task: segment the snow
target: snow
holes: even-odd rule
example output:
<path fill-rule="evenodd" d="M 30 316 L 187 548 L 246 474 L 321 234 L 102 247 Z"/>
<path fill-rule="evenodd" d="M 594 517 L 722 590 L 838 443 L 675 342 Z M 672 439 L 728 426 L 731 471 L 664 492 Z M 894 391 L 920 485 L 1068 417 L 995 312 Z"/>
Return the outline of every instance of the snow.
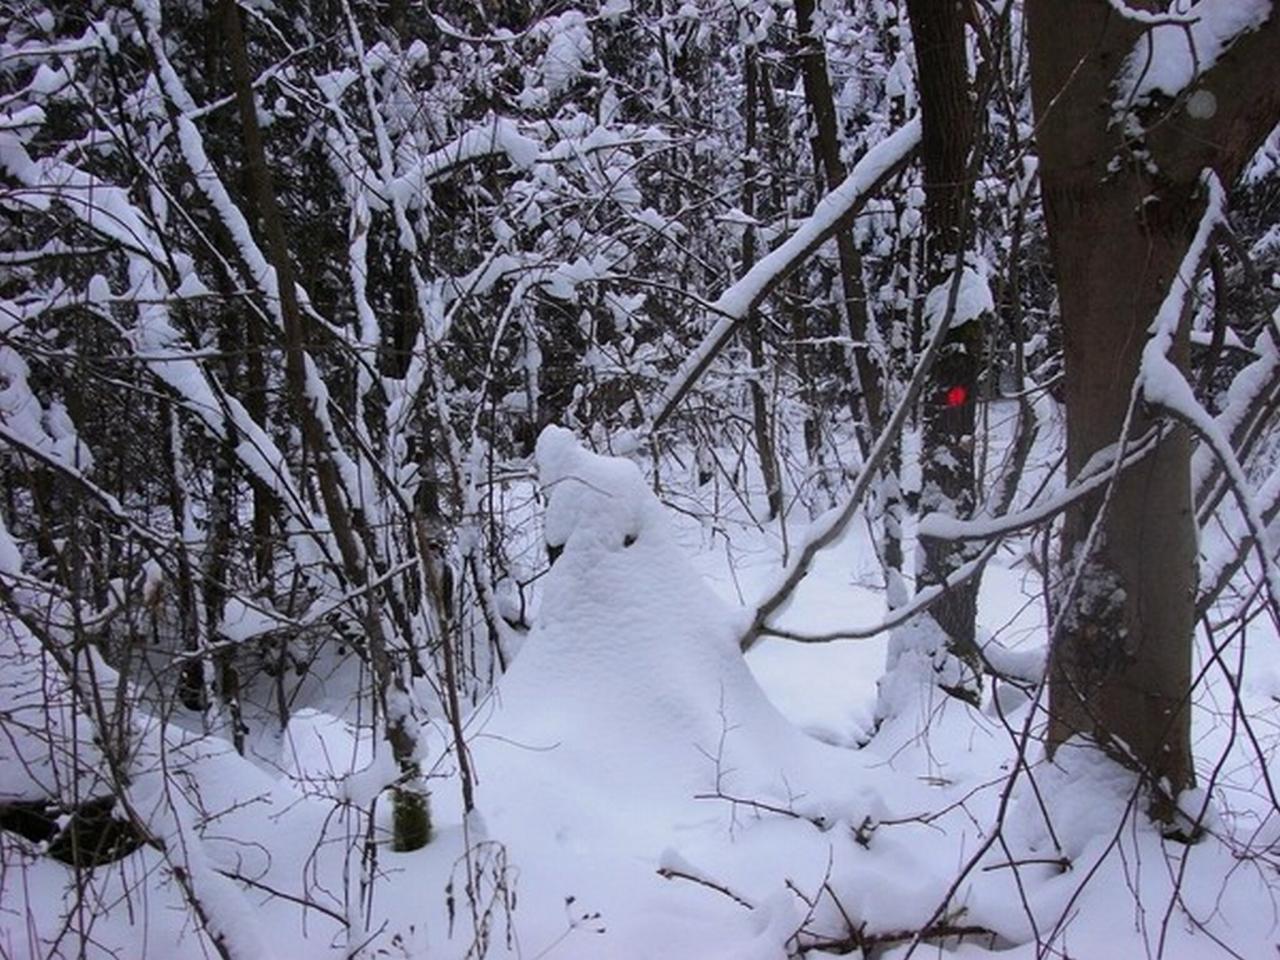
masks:
<path fill-rule="evenodd" d="M 1135 46 L 1121 70 L 1117 84 L 1118 103 L 1125 107 L 1146 102 L 1157 92 L 1173 98 L 1191 87 L 1211 68 L 1241 35 L 1258 29 L 1273 13 L 1272 0 L 1181 0 L 1174 4 L 1170 16 L 1154 15 L 1130 7 L 1121 0 L 1109 0 L 1114 8 L 1124 4 L 1124 15 L 1150 26 Z M 1187 102 L 1186 109 L 1191 116 L 1202 119 L 1213 115 L 1214 104 L 1202 94 L 1214 95 L 1208 91 L 1196 91 Z"/>
<path fill-rule="evenodd" d="M 962 269 L 951 323 L 952 327 L 957 327 L 994 312 L 994 298 L 986 278 L 973 268 L 967 266 Z M 931 329 L 945 315 L 951 295 L 952 281 L 948 279 L 930 290 L 925 301 L 924 314 Z"/>
<path fill-rule="evenodd" d="M 539 69 L 548 93 L 554 95 L 564 92 L 581 74 L 586 60 L 592 55 L 590 34 L 583 14 L 575 9 L 561 15 L 549 18 L 539 26 L 551 35 Z"/>
<path fill-rule="evenodd" d="M 963 520 L 942 512 L 933 512 L 923 515 L 918 521 L 918 536 L 952 540 L 985 540 L 1038 525 L 1060 514 L 1073 502 L 1107 485 L 1112 478 L 1111 468 L 1115 465 L 1116 451 L 1112 446 L 1098 453 L 1068 488 L 1020 511 L 1007 513 L 997 517 L 980 517 Z M 1153 445 L 1137 445 L 1126 449 L 1122 463 L 1127 467 L 1154 450 Z"/>
<path fill-rule="evenodd" d="M 101 754 L 90 744 L 81 744 L 80 751 L 68 752 L 65 745 L 73 740 L 76 729 L 86 722 L 78 710 L 68 684 L 31 632 L 18 619 L 6 617 L 0 627 L 0 654 L 6 666 L 4 683 L 0 683 L 0 715 L 6 717 L 5 737 L 0 740 L 0 766 L 6 773 L 0 780 L 0 802 L 53 799 L 77 791 L 80 796 L 102 795 L 104 788 L 95 770 L 102 764 Z M 6 556 L 6 574 L 12 573 L 16 550 L 6 531 L 2 549 Z"/>
<path fill-rule="evenodd" d="M 576 301 L 577 297 L 576 291 L 578 286 L 607 272 L 607 262 L 594 262 L 585 258 L 578 258 L 572 261 L 559 264 L 542 280 L 542 284 L 547 293 L 559 300 Z"/>
<path fill-rule="evenodd" d="M 848 211 L 864 200 L 867 193 L 876 182 L 915 148 L 920 136 L 920 125 L 918 119 L 911 121 L 876 145 L 855 165 L 846 179 L 820 202 L 812 214 L 784 243 L 757 262 L 743 278 L 720 295 L 714 306 L 716 312 L 742 317 L 748 308 L 775 277 L 793 264 L 799 251 L 806 249 L 820 237 L 825 236 Z"/>
<path fill-rule="evenodd" d="M 1251 484 L 1236 456 L 1222 423 L 1211 416 L 1197 400 L 1185 376 L 1168 356 L 1198 269 L 1205 256 L 1212 232 L 1225 218 L 1225 194 L 1215 175 L 1206 173 L 1205 184 L 1208 195 L 1205 213 L 1168 294 L 1152 324 L 1151 336 L 1143 351 L 1139 381 L 1143 396 L 1149 403 L 1161 407 L 1189 425 L 1223 466 L 1263 565 L 1267 587 L 1273 604 L 1280 601 L 1280 569 L 1275 564 L 1276 549 L 1259 501 L 1253 493 Z"/>
<path fill-rule="evenodd" d="M 278 738 L 265 733 L 243 759 L 216 738 L 164 733 L 178 795 L 162 802 L 158 780 L 141 777 L 135 798 L 191 878 L 217 932 L 236 931 L 228 944 L 242 956 L 343 956 L 368 937 L 372 951 L 463 958 L 474 938 L 464 884 L 485 902 L 502 903 L 504 885 L 517 893 L 515 910 L 494 915 L 488 955 L 620 960 L 786 958 L 801 944 L 834 943 L 847 933 L 845 915 L 872 935 L 915 930 L 938 911 L 997 932 L 999 952 L 969 937 L 956 956 L 1036 957 L 1037 941 L 1087 956 L 1142 955 L 1163 935 L 1158 921 L 1135 927 L 1135 909 L 1157 918 L 1170 899 L 1179 857 L 1190 856 L 1180 894 L 1198 919 L 1244 957 L 1274 936 L 1267 885 L 1255 871 L 1233 870 L 1230 850 L 1212 838 L 1192 849 L 1168 845 L 1140 817 L 1131 776 L 1090 751 L 1065 748 L 1054 765 L 1017 733 L 1029 718 L 1027 699 L 1004 696 L 1005 717 L 927 696 L 876 727 L 874 714 L 885 639 L 814 647 L 764 640 L 745 661 L 738 652 L 739 602 L 752 603 L 777 576 L 774 533 L 733 526 L 738 560 L 731 571 L 717 542 L 691 515 L 664 508 L 636 463 L 591 453 L 567 430 L 549 426 L 536 444 L 537 477 L 546 497 L 542 539 L 562 550 L 544 579 L 532 630 L 505 676 L 465 721 L 477 783 L 477 810 L 463 818 L 445 738 L 434 721 L 423 729 L 437 839 L 415 854 L 377 853 L 381 876 L 369 915 L 357 903 L 367 812 L 385 830 L 386 784 L 399 776 L 388 750 L 341 701 L 296 710 Z M 810 633 L 880 616 L 883 603 L 865 524 L 854 524 L 817 562 L 783 623 Z M 979 620 L 1001 633 L 1000 663 L 1032 673 L 1043 651 L 1018 648 L 1011 622 L 1042 636 L 1042 614 L 1023 606 L 1040 588 L 996 559 L 984 580 Z M 99 918 L 102 948 L 165 955 L 199 951 L 196 933 L 163 921 L 132 929 L 124 911 Z M 1165 933 L 1165 956 L 1195 960 L 1216 955 L 1213 943 L 1176 915 Z M 62 867 L 31 860 L 13 909 L 61 894 Z M 129 878 L 164 875 L 163 858 L 145 848 L 93 881 L 105 896 Z M 171 884 L 147 888 L 154 903 L 181 917 L 182 897 Z M 1030 765 L 1012 785 L 1006 810 L 997 801 L 1018 750 Z M 235 599 L 226 618 L 252 635 L 250 605 Z M 1262 707 L 1280 680 L 1249 693 Z M 307 912 L 268 888 L 316 903 Z M 144 767 L 160 746 L 152 739 L 137 761 Z M 905 942 L 883 954 L 904 957 Z"/>
<path fill-rule="evenodd" d="M 563 549 L 546 580 L 538 619 L 520 655 L 498 687 L 494 712 L 484 733 L 547 746 L 588 761 L 595 773 L 625 791 L 642 790 L 656 803 L 661 792 L 671 804 L 714 787 L 717 751 L 723 748 L 722 773 L 743 790 L 783 790 L 771 768 L 784 757 L 802 766 L 806 754 L 817 755 L 768 702 L 737 651 L 736 617 L 703 584 L 676 545 L 662 509 L 634 463 L 586 452 L 563 428 L 548 427 L 538 441 L 539 481 L 550 494 L 545 523 L 546 542 Z M 632 743 L 665 744 L 660 752 L 637 756 Z M 552 703 L 546 699 L 547 690 L 560 691 Z"/>
<path fill-rule="evenodd" d="M 5 526 L 2 518 L 0 518 L 0 572 L 11 577 L 16 577 L 21 573 L 22 561 L 19 549 Z"/>
<path fill-rule="evenodd" d="M 475 159 L 500 153 L 505 154 L 514 165 L 522 169 L 531 167 L 539 155 L 541 148 L 537 141 L 522 135 L 511 120 L 494 116 L 462 134 L 454 142 L 414 160 L 410 168 L 386 184 L 386 190 L 411 209 L 421 206 L 427 200 L 426 189 L 432 181 L 460 165 Z"/>
<path fill-rule="evenodd" d="M 120 244 L 126 249 L 139 251 L 157 262 L 164 262 L 164 251 L 153 231 L 131 202 L 127 190 L 109 183 L 55 157 L 42 157 L 38 160 L 32 160 L 23 143 L 24 137 L 10 130 L 0 129 L 0 165 L 19 182 L 30 189 L 17 192 L 21 202 L 37 210 L 47 210 L 52 199 L 57 198 L 88 226 Z"/>
<path fill-rule="evenodd" d="M 232 596 L 227 599 L 223 612 L 223 617 L 218 626 L 218 632 L 225 638 L 234 642 L 243 642 L 281 627 L 281 619 L 271 615 L 271 612 L 258 605 L 248 603 L 240 597 Z"/>
<path fill-rule="evenodd" d="M 45 407 L 35 395 L 29 382 L 30 368 L 20 354 L 9 346 L 0 346 L 0 432 L 13 443 L 37 453 L 74 474 L 90 471 L 93 464 L 92 453 L 79 439 L 63 404 L 56 400 Z"/>

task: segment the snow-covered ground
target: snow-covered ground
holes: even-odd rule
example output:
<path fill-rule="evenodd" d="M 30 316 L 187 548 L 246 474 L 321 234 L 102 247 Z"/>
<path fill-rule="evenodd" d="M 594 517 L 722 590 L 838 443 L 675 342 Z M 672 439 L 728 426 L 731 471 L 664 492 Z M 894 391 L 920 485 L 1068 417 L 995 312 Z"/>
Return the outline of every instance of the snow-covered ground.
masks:
<path fill-rule="evenodd" d="M 778 572 L 784 540 L 780 529 L 700 515 L 697 489 L 669 494 L 678 511 L 662 505 L 632 462 L 587 453 L 567 432 L 550 431 L 539 444 L 540 480 L 548 494 L 545 539 L 563 550 L 542 583 L 536 622 L 509 671 L 467 722 L 477 808 L 465 818 L 452 760 L 432 769 L 433 843 L 408 855 L 365 842 L 371 805 L 375 830 L 387 827 L 387 804 L 375 796 L 390 763 L 340 701 L 296 711 L 285 734 L 258 739 L 246 760 L 223 741 L 149 723 L 138 767 L 171 772 L 138 782 L 133 803 L 173 805 L 171 843 L 182 843 L 197 889 L 242 957 L 468 957 L 775 960 L 794 955 L 1116 958 L 1273 957 L 1280 937 L 1274 844 L 1280 841 L 1266 777 L 1275 739 L 1280 672 L 1269 627 L 1250 627 L 1252 667 L 1236 712 L 1222 670 L 1209 663 L 1195 720 L 1202 772 L 1217 776 L 1206 819 L 1211 834 L 1194 846 L 1163 839 L 1146 821 L 1131 777 L 1088 751 L 1065 749 L 1047 764 L 1025 694 L 1006 684 L 978 710 L 926 686 L 879 726 L 874 722 L 885 638 L 808 645 L 765 639 L 744 659 L 736 648 L 745 610 Z M 88 891 L 77 891 L 67 867 L 7 850 L 0 921 L 0 957 L 44 956 L 58 936 L 68 956 L 86 942 L 90 956 L 155 958 L 215 956 L 158 853 L 145 849 L 93 873 Z M 787 628 L 814 631 L 875 622 L 885 614 L 875 551 L 863 522 L 821 557 L 786 613 Z M 984 635 L 1031 660 L 1044 635 L 1039 578 L 1019 550 L 998 551 L 983 580 L 979 616 Z M 446 730 L 427 725 L 431 756 L 446 756 Z M 792 549 L 805 532 L 793 513 L 785 539 Z"/>

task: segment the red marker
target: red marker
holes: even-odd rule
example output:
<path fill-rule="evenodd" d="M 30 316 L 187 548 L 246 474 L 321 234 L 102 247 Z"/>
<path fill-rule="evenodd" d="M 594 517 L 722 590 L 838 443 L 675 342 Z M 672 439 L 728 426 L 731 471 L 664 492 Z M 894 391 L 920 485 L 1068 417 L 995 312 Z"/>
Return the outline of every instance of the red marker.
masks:
<path fill-rule="evenodd" d="M 958 385 L 948 389 L 945 396 L 945 406 L 953 408 L 963 406 L 967 399 L 967 390 L 964 386 Z"/>

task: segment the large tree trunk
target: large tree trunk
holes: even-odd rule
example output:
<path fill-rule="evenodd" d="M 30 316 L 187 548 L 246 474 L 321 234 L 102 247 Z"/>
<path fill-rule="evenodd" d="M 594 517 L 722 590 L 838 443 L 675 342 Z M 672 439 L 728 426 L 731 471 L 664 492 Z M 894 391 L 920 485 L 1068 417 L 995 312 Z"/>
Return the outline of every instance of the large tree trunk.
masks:
<path fill-rule="evenodd" d="M 1184 428 L 1175 428 L 1153 457 L 1120 475 L 1091 557 L 1077 556 L 1101 506 L 1098 497 L 1084 501 L 1066 516 L 1062 554 L 1068 575 L 1084 564 L 1078 596 L 1061 611 L 1060 633 L 1051 663 L 1051 747 L 1080 732 L 1109 747 L 1118 739 L 1156 783 L 1165 781 L 1174 792 L 1193 784 L 1188 701 L 1196 582 L 1196 542 L 1190 494 L 1190 444 Z M 1179 198 L 1165 223 L 1143 223 L 1134 215 L 1149 187 L 1130 172 L 1105 187 L 1046 169 L 1044 198 L 1063 318 L 1066 379 L 1068 477 L 1075 478 L 1095 453 L 1120 438 L 1149 326 L 1188 247 L 1201 204 L 1189 196 Z M 1186 369 L 1187 339 L 1185 326 L 1177 340 L 1174 363 Z M 1152 424 L 1139 408 L 1129 429 L 1135 438 Z"/>
<path fill-rule="evenodd" d="M 1210 166 L 1227 185 L 1280 116 L 1277 82 L 1251 74 L 1280 72 L 1280 33 L 1273 18 L 1258 31 L 1244 35 L 1192 88 L 1214 94 L 1219 108 L 1202 117 L 1177 108 L 1161 113 L 1138 140 L 1145 113 L 1132 114 L 1127 124 L 1115 122 L 1111 109 L 1118 70 L 1141 38 L 1143 25 L 1119 15 L 1105 0 L 1028 0 L 1029 40 L 1044 202 L 1061 307 L 1065 342 L 1068 476 L 1074 478 L 1096 452 L 1117 442 L 1122 433 L 1149 328 L 1186 254 L 1205 205 L 1199 182 L 1202 169 Z M 1173 795 L 1194 783 L 1189 707 L 1196 570 L 1196 538 L 1190 486 L 1190 441 L 1184 430 L 1174 428 L 1153 456 L 1121 475 L 1104 516 L 1099 497 L 1080 502 L 1067 514 L 1062 547 L 1066 573 L 1081 570 L 1080 590 L 1062 599 L 1050 665 L 1051 752 L 1079 734 L 1141 772 L 1152 790 L 1151 815 L 1171 822 Z M 1185 372 L 1188 352 L 1185 322 L 1170 357 Z M 1088 558 L 1078 555 L 1092 523 L 1100 523 L 1098 543 Z M 1140 405 L 1129 432 L 1134 438 L 1152 424 Z"/>

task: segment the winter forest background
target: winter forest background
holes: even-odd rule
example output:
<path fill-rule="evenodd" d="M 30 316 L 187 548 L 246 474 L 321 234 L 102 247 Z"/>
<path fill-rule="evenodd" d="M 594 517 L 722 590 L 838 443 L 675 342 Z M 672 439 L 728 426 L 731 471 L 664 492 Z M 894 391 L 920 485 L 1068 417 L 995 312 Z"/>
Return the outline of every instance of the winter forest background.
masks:
<path fill-rule="evenodd" d="M 1274 957 L 1280 943 L 1280 809 L 1273 774 L 1280 737 L 1280 431 L 1280 13 L 1270 0 L 82 0 L 4 0 L 0 24 L 0 957 L 426 958 Z"/>

